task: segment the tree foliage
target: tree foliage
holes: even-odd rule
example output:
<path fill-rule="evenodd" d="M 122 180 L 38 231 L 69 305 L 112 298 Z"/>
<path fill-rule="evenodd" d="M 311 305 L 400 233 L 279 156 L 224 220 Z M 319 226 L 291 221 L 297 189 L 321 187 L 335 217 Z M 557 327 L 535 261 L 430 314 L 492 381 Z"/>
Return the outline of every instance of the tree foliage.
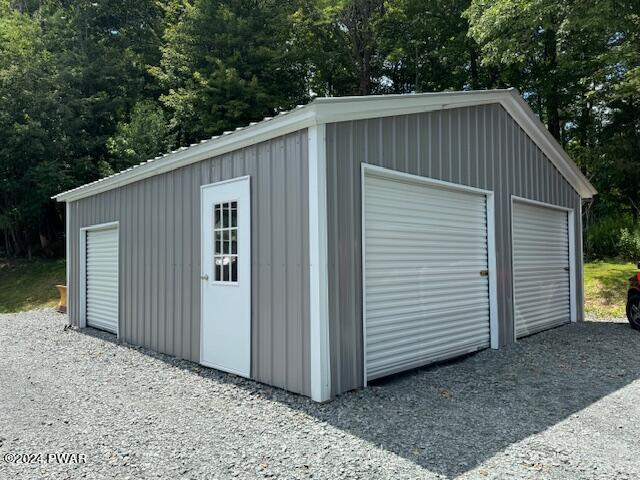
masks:
<path fill-rule="evenodd" d="M 213 2 L 206 0 L 196 0 L 192 3 L 185 1 L 169 5 L 170 19 L 165 30 L 160 65 L 150 69 L 164 90 L 160 99 L 170 113 L 172 126 L 178 134 L 180 142 L 186 143 L 219 133 L 225 129 L 242 125 L 305 101 L 307 97 L 304 70 L 289 45 L 292 7 L 291 2 L 276 0 L 232 0 L 224 2 Z"/>
<path fill-rule="evenodd" d="M 161 106 L 149 100 L 142 100 L 134 105 L 128 121 L 120 121 L 116 126 L 115 134 L 107 140 L 107 148 L 111 156 L 111 160 L 108 166 L 111 174 L 123 170 L 133 165 L 147 160 L 170 150 L 175 143 L 175 135 L 171 130 L 167 116 Z"/>
<path fill-rule="evenodd" d="M 5 254 L 24 255 L 36 250 L 51 255 L 61 252 L 63 213 L 49 196 L 125 168 L 169 150 L 269 116 L 320 95 L 358 95 L 517 87 L 601 193 L 594 205 L 587 208 L 587 225 L 612 216 L 640 218 L 640 156 L 640 4 L 635 0 L 279 0 L 20 0 L 0 0 L 0 163 L 0 248 Z"/>

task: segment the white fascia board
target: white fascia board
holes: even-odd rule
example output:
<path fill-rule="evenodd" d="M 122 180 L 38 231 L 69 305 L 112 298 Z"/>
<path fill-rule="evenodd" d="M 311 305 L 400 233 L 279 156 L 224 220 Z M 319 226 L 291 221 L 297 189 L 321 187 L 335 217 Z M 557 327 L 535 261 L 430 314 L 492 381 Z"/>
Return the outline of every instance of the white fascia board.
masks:
<path fill-rule="evenodd" d="M 492 90 L 488 91 L 475 91 L 396 95 L 385 95 L 362 97 L 319 98 L 314 101 L 317 111 L 317 123 L 331 123 L 381 117 L 404 115 L 493 103 L 497 103 L 502 96 L 509 91 L 503 90 Z"/>
<path fill-rule="evenodd" d="M 73 201 L 160 174 L 200 161 L 315 125 L 372 118 L 393 116 L 498 103 L 503 107 L 546 155 L 582 198 L 591 198 L 597 192 L 515 89 L 499 90 L 431 93 L 419 94 L 352 97 L 318 98 L 305 106 L 220 137 L 206 141 L 134 167 L 126 171 L 54 196 L 57 201 Z"/>

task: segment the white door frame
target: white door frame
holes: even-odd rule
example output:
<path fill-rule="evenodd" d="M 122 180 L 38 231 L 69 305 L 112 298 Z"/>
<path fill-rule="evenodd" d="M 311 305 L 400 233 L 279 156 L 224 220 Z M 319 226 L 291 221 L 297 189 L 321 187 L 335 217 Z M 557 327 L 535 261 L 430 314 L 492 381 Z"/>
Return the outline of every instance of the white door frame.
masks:
<path fill-rule="evenodd" d="M 391 178 L 409 180 L 421 183 L 427 186 L 436 186 L 445 188 L 451 191 L 460 191 L 482 195 L 486 197 L 487 248 L 489 277 L 490 348 L 499 349 L 499 318 L 497 298 L 497 277 L 496 256 L 494 192 L 482 189 L 402 172 L 364 163 L 361 163 L 361 257 L 362 273 L 361 277 L 362 297 L 362 330 L 364 386 L 367 387 L 366 348 L 366 318 L 365 261 L 366 256 L 365 239 L 365 176 L 369 173 L 373 173 Z"/>
<path fill-rule="evenodd" d="M 236 371 L 226 367 L 215 365 L 203 360 L 204 344 L 204 339 L 203 330 L 205 313 L 204 304 L 204 297 L 206 282 L 200 280 L 200 322 L 199 363 L 202 365 L 231 373 L 247 378 L 251 378 L 251 363 L 253 352 L 251 347 L 252 337 L 251 339 L 252 332 L 251 323 L 249 327 L 249 371 L 246 372 Z M 200 258 L 201 263 L 204 252 L 204 236 L 205 234 L 202 222 L 202 213 L 205 207 L 203 191 L 208 188 L 214 187 L 237 182 L 248 181 L 250 186 L 250 174 L 245 176 L 237 177 L 200 186 L 200 243 L 201 247 Z M 246 236 L 249 242 L 248 254 L 246 260 L 249 266 L 249 271 L 250 277 L 243 284 L 243 288 L 247 288 L 249 297 L 251 300 L 252 268 L 252 263 L 251 253 L 253 240 L 251 234 L 251 220 L 250 218 Z M 201 276 L 205 274 L 213 276 L 214 272 L 205 272 L 201 264 Z M 237 288 L 239 283 L 229 283 L 227 288 Z M 249 306 L 249 321 L 251 322 L 251 316 L 252 307 L 251 303 Z M 248 209 L 251 215 L 251 203 Z M 248 195 L 251 202 L 251 194 Z M 229 201 L 234 201 L 230 197 Z"/>
<path fill-rule="evenodd" d="M 578 310 L 577 306 L 576 287 L 576 263 L 575 232 L 575 212 L 573 208 L 566 207 L 529 199 L 511 194 L 510 210 L 511 230 L 511 266 L 512 314 L 513 339 L 517 342 L 515 319 L 515 289 L 514 258 L 513 225 L 514 224 L 513 209 L 514 202 L 517 202 L 567 212 L 569 252 L 569 275 L 570 297 L 570 317 L 571 323 L 577 322 L 577 314 Z"/>
<path fill-rule="evenodd" d="M 91 225 L 80 228 L 79 235 L 79 249 L 80 255 L 79 270 L 80 274 L 79 283 L 80 312 L 79 319 L 79 328 L 86 328 L 87 324 L 86 319 L 86 259 L 87 255 L 86 246 L 86 242 L 87 232 L 92 231 L 108 230 L 115 228 L 118 232 L 118 261 L 116 267 L 118 282 L 118 302 L 117 309 L 118 313 L 116 337 L 119 338 L 119 328 L 120 318 L 119 314 L 120 292 L 120 280 L 119 276 L 120 250 L 119 225 L 119 221 L 114 221 L 105 223 Z"/>

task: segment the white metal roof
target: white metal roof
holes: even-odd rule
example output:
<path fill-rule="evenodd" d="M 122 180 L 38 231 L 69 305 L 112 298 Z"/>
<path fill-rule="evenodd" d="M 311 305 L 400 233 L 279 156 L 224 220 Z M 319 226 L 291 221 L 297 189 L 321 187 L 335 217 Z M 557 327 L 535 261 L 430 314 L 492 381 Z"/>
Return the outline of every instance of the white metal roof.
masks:
<path fill-rule="evenodd" d="M 318 124 L 416 113 L 496 103 L 502 105 L 545 154 L 573 187 L 584 198 L 590 198 L 597 193 L 595 189 L 541 122 L 515 89 L 391 95 L 316 98 L 310 103 L 234 130 L 171 152 L 139 164 L 123 171 L 54 196 L 57 201 L 68 202 L 77 200 L 116 188 L 193 163 L 200 161 Z"/>

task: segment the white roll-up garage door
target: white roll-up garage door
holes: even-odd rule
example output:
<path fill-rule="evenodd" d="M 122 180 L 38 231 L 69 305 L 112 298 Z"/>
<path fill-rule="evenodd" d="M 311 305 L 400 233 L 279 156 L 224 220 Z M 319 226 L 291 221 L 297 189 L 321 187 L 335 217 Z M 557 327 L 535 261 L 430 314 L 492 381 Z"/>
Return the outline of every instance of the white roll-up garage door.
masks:
<path fill-rule="evenodd" d="M 485 194 L 448 189 L 405 178 L 383 174 L 376 170 L 365 174 L 364 185 L 364 276 L 365 356 L 366 376 L 368 380 L 489 347 L 490 343 L 490 312 L 488 272 L 487 203 Z"/>
<path fill-rule="evenodd" d="M 570 268 L 568 215 L 567 211 L 515 201 L 512 212 L 513 232 L 514 311 L 516 336 L 521 337 L 570 322 Z"/>
<path fill-rule="evenodd" d="M 112 228 L 104 230 L 86 231 L 86 325 L 118 334 L 118 228 Z"/>

